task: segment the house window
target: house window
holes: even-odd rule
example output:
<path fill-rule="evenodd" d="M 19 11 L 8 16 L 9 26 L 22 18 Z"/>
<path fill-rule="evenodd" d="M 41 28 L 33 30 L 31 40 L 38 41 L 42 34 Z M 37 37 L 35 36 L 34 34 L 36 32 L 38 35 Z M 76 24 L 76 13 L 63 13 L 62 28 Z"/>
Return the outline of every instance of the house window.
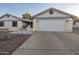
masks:
<path fill-rule="evenodd" d="M 4 26 L 4 22 L 0 22 L 0 26 Z"/>
<path fill-rule="evenodd" d="M 13 21 L 12 25 L 13 27 L 17 27 L 17 22 L 15 21 Z"/>

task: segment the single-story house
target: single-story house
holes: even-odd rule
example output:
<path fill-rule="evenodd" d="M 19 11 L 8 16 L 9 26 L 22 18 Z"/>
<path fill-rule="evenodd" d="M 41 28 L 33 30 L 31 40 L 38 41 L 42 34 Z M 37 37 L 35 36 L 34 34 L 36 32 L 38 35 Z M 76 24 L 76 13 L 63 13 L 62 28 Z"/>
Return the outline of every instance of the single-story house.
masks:
<path fill-rule="evenodd" d="M 22 29 L 26 29 L 29 25 L 27 24 L 32 22 L 26 21 L 25 21 L 22 19 L 13 15 L 7 14 L 6 14 L 0 17 L 0 30 L 3 29 L 8 29 L 10 31 L 18 31 Z M 25 28 L 24 26 L 25 23 Z"/>
<path fill-rule="evenodd" d="M 61 32 L 72 32 L 73 30 L 73 18 L 77 18 L 78 17 L 71 14 L 65 12 L 57 9 L 55 8 L 50 8 L 46 10 L 33 16 L 33 27 L 35 31 L 48 31 Z"/>

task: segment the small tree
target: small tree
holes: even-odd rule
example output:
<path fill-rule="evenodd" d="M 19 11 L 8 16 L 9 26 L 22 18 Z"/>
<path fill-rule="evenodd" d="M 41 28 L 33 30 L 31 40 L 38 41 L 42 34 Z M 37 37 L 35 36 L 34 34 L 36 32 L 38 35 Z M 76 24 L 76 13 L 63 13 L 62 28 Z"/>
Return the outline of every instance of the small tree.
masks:
<path fill-rule="evenodd" d="M 22 19 L 27 19 L 32 20 L 32 17 L 30 13 L 26 13 L 22 15 Z"/>

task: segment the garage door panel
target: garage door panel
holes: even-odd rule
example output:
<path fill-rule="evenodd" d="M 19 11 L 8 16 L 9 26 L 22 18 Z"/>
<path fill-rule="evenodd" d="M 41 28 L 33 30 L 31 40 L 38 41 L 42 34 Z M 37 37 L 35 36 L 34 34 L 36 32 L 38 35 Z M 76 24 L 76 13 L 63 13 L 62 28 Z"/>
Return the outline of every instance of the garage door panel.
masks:
<path fill-rule="evenodd" d="M 39 31 L 65 31 L 65 20 L 61 19 L 63 20 L 60 19 L 58 20 L 40 20 L 38 21 L 39 25 L 38 23 Z"/>

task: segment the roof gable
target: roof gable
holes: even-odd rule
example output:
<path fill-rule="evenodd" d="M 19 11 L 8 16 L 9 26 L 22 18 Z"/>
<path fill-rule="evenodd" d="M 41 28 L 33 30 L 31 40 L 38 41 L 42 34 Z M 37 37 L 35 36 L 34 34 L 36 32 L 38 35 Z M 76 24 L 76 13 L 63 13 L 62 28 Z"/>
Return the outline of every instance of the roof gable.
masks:
<path fill-rule="evenodd" d="M 33 16 L 33 18 L 36 18 L 42 15 L 42 17 L 45 17 L 44 14 L 47 15 L 45 13 L 49 11 L 50 10 L 51 10 L 58 13 L 57 15 L 56 13 L 56 17 L 58 14 L 63 16 L 60 17 L 64 16 L 73 17 L 73 18 L 78 16 L 73 15 L 63 11 L 59 10 L 55 8 L 50 8 L 46 10 Z M 49 15 L 46 16 L 47 18 L 48 16 Z M 54 15 L 53 14 L 53 16 L 54 16 Z"/>
<path fill-rule="evenodd" d="M 9 19 L 9 18 L 15 18 L 19 20 L 22 20 L 21 18 L 18 17 L 10 14 L 5 14 L 0 17 L 0 20 L 4 18 L 8 18 Z M 8 17 L 10 17 L 8 18 Z"/>

